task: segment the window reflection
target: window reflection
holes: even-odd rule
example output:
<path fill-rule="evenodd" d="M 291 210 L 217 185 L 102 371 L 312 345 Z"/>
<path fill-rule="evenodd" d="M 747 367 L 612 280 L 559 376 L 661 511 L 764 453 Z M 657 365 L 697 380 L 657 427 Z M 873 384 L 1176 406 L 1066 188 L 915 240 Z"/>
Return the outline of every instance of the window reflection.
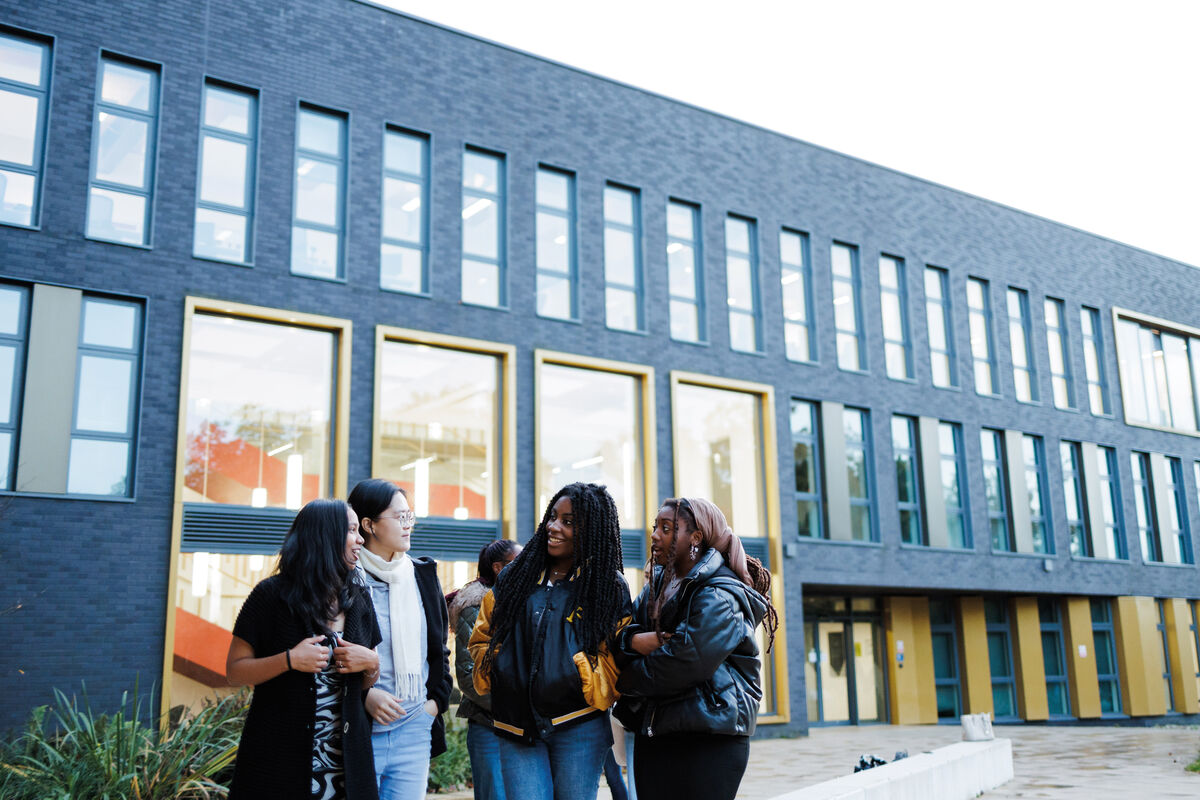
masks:
<path fill-rule="evenodd" d="M 382 346 L 377 427 L 378 446 L 375 473 L 404 487 L 417 516 L 437 516 L 461 519 L 497 519 L 499 515 L 498 437 L 500 360 L 496 356 L 408 342 L 387 341 Z"/>
<path fill-rule="evenodd" d="M 198 312 L 193 318 L 188 365 L 187 430 L 184 500 L 297 509 L 311 499 L 329 494 L 334 351 L 337 336 L 331 332 Z"/>
<path fill-rule="evenodd" d="M 555 492 L 565 484 L 580 481 L 606 484 L 616 503 L 622 528 L 640 529 L 644 526 L 643 499 L 645 490 L 640 396 L 642 379 L 636 376 L 551 364 L 541 364 L 538 378 L 538 404 L 539 448 L 537 468 L 538 509 L 543 509 Z"/>
<path fill-rule="evenodd" d="M 704 496 L 722 509 L 733 531 L 743 537 L 766 536 L 759 397 L 751 393 L 679 383 L 675 388 L 674 438 L 676 451 L 677 489 L 682 496 Z"/>

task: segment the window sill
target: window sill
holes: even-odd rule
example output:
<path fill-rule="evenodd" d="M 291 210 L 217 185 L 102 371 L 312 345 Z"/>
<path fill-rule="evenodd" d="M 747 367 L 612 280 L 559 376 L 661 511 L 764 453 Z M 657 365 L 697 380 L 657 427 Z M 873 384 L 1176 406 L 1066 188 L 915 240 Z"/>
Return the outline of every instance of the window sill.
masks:
<path fill-rule="evenodd" d="M 900 549 L 905 550 L 968 555 L 978 555 L 977 551 L 971 548 L 943 547 L 906 543 L 901 542 Z"/>
<path fill-rule="evenodd" d="M 92 495 L 38 492 L 27 492 L 16 490 L 0 490 L 0 496 L 19 498 L 26 498 L 101 502 L 122 503 L 133 503 L 137 501 L 137 497 L 121 497 L 105 495 Z"/>
<path fill-rule="evenodd" d="M 841 372 L 849 374 L 859 375 L 867 377 L 871 377 L 871 371 L 864 369 L 851 369 L 838 366 L 837 369 Z"/>
<path fill-rule="evenodd" d="M 93 242 L 128 247 L 134 249 L 149 251 L 154 249 L 152 245 L 146 244 L 125 242 L 117 240 L 112 240 L 88 235 L 84 235 L 85 239 Z"/>
<path fill-rule="evenodd" d="M 731 346 L 730 347 L 730 352 L 735 354 L 762 358 L 766 358 L 766 352 L 759 350 L 749 351 L 736 349 Z"/>
<path fill-rule="evenodd" d="M 1006 551 L 991 549 L 989 554 L 997 556 L 1045 560 L 1045 559 L 1056 560 L 1058 556 L 1054 553 L 1033 553 Z"/>
<path fill-rule="evenodd" d="M 504 312 L 510 312 L 510 307 L 504 304 L 498 305 L 490 305 L 481 303 L 477 303 L 469 301 L 460 300 L 459 303 L 460 306 Z"/>
<path fill-rule="evenodd" d="M 1190 563 L 1160 562 L 1159 561 L 1142 561 L 1141 563 L 1145 566 L 1158 567 L 1195 569 L 1197 565 Z"/>
<path fill-rule="evenodd" d="M 575 325 L 582 325 L 582 321 L 578 318 L 566 318 L 536 314 L 535 313 L 536 318 L 540 320 L 570 324 Z"/>
<path fill-rule="evenodd" d="M 416 292 L 399 289 L 394 289 L 379 285 L 379 290 L 390 294 L 427 299 L 432 299 L 432 295 L 429 291 Z"/>
<path fill-rule="evenodd" d="M 785 360 L 790 363 L 795 364 L 818 367 L 822 365 L 819 360 L 814 360 L 796 359 L 785 356 Z"/>
<path fill-rule="evenodd" d="M 711 346 L 709 341 L 703 339 L 697 340 L 688 340 L 671 337 L 670 342 L 688 345 L 702 347 L 709 347 Z"/>
<path fill-rule="evenodd" d="M 1105 564 L 1123 565 L 1128 566 L 1132 564 L 1131 560 L 1127 558 L 1107 558 L 1092 556 L 1070 555 L 1071 560 L 1082 562 L 1091 562 Z"/>
<path fill-rule="evenodd" d="M 605 330 L 614 332 L 639 336 L 643 336 L 644 337 L 649 335 L 648 331 L 644 329 L 631 329 L 614 327 L 607 324 L 605 326 Z"/>
<path fill-rule="evenodd" d="M 0 226 L 36 232 L 41 231 L 41 227 L 40 223 L 36 224 L 28 225 L 14 222 L 0 221 Z"/>
<path fill-rule="evenodd" d="M 195 260 L 230 266 L 246 268 L 253 268 L 255 265 L 253 261 L 248 262 L 232 261 L 208 256 L 198 255 L 193 252 L 192 257 Z"/>
<path fill-rule="evenodd" d="M 963 391 L 961 386 L 952 385 L 946 386 L 940 386 L 935 384 L 931 384 L 934 389 L 944 391 L 956 392 L 960 393 Z"/>
<path fill-rule="evenodd" d="M 318 275 L 298 273 L 289 269 L 289 274 L 294 277 L 321 281 L 330 283 L 346 285 L 348 280 L 344 277 L 329 277 Z"/>
<path fill-rule="evenodd" d="M 841 546 L 880 548 L 884 546 L 881 542 L 873 541 L 851 540 L 834 539 L 796 536 L 796 540 L 803 543 L 821 544 Z"/>
<path fill-rule="evenodd" d="M 896 377 L 888 375 L 888 379 L 899 383 L 903 383 L 913 385 L 917 385 L 917 380 L 914 378 Z"/>

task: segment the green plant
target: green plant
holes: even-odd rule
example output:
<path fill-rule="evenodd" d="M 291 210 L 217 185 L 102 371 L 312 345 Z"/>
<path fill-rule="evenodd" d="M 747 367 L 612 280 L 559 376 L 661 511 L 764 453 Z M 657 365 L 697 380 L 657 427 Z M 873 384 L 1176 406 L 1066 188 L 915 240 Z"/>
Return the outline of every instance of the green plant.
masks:
<path fill-rule="evenodd" d="M 0 743 L 0 797 L 13 800 L 70 800 L 78 797 L 99 800 L 206 800 L 225 797 L 247 705 L 246 692 L 207 702 L 196 714 L 156 727 L 146 721 L 143 702 L 135 687 L 133 697 L 123 693 L 119 709 L 113 715 L 92 712 L 85 690 L 82 702 L 55 689 L 55 705 L 34 708 L 24 731 L 11 740 Z"/>
<path fill-rule="evenodd" d="M 1198 756 L 1195 761 L 1194 761 L 1185 768 L 1188 771 L 1200 773 L 1200 756 Z"/>
<path fill-rule="evenodd" d="M 448 711 L 447 717 L 446 736 L 447 751 L 431 761 L 428 782 L 428 792 L 434 792 L 464 788 L 471 784 L 472 776 L 470 760 L 466 744 L 467 721 L 450 716 Z"/>

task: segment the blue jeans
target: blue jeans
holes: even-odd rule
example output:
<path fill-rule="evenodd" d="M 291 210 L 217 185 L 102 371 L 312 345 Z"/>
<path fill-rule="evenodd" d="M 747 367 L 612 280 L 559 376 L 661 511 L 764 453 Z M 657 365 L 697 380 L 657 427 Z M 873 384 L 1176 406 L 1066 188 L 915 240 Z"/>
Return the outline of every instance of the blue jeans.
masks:
<path fill-rule="evenodd" d="M 506 796 L 501 769 L 499 742 L 500 738 L 493 729 L 483 724 L 471 721 L 467 727 L 466 742 L 471 764 L 475 800 L 506 800 Z"/>
<path fill-rule="evenodd" d="M 595 800 L 606 755 L 612 743 L 612 735 L 607 714 L 598 714 L 592 718 L 562 731 L 554 731 L 547 739 L 528 744 L 504 738 L 499 739 L 504 784 L 507 797 L 522 800 Z"/>
<path fill-rule="evenodd" d="M 428 782 L 431 742 L 431 730 L 434 718 L 418 706 L 404 715 L 392 729 L 372 732 L 372 743 L 380 800 L 424 800 Z"/>

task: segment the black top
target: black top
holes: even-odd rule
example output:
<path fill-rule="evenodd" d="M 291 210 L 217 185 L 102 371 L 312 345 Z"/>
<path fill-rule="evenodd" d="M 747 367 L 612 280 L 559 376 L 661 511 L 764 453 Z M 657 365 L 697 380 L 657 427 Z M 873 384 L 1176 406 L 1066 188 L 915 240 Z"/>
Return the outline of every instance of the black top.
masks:
<path fill-rule="evenodd" d="M 311 789 L 313 732 L 316 701 L 314 674 L 291 670 L 255 686 L 239 747 L 229 799 L 261 800 L 268 797 L 283 800 L 309 800 Z M 284 577 L 276 575 L 263 580 L 253 589 L 239 613 L 232 633 L 250 644 L 256 658 L 275 656 L 317 633 L 285 604 L 282 593 Z M 347 674 L 342 713 L 346 800 L 378 800 L 370 736 L 370 722 L 363 702 L 362 673 Z M 352 585 L 353 603 L 345 612 L 344 640 L 372 648 L 382 641 L 371 601 L 364 587 Z"/>

